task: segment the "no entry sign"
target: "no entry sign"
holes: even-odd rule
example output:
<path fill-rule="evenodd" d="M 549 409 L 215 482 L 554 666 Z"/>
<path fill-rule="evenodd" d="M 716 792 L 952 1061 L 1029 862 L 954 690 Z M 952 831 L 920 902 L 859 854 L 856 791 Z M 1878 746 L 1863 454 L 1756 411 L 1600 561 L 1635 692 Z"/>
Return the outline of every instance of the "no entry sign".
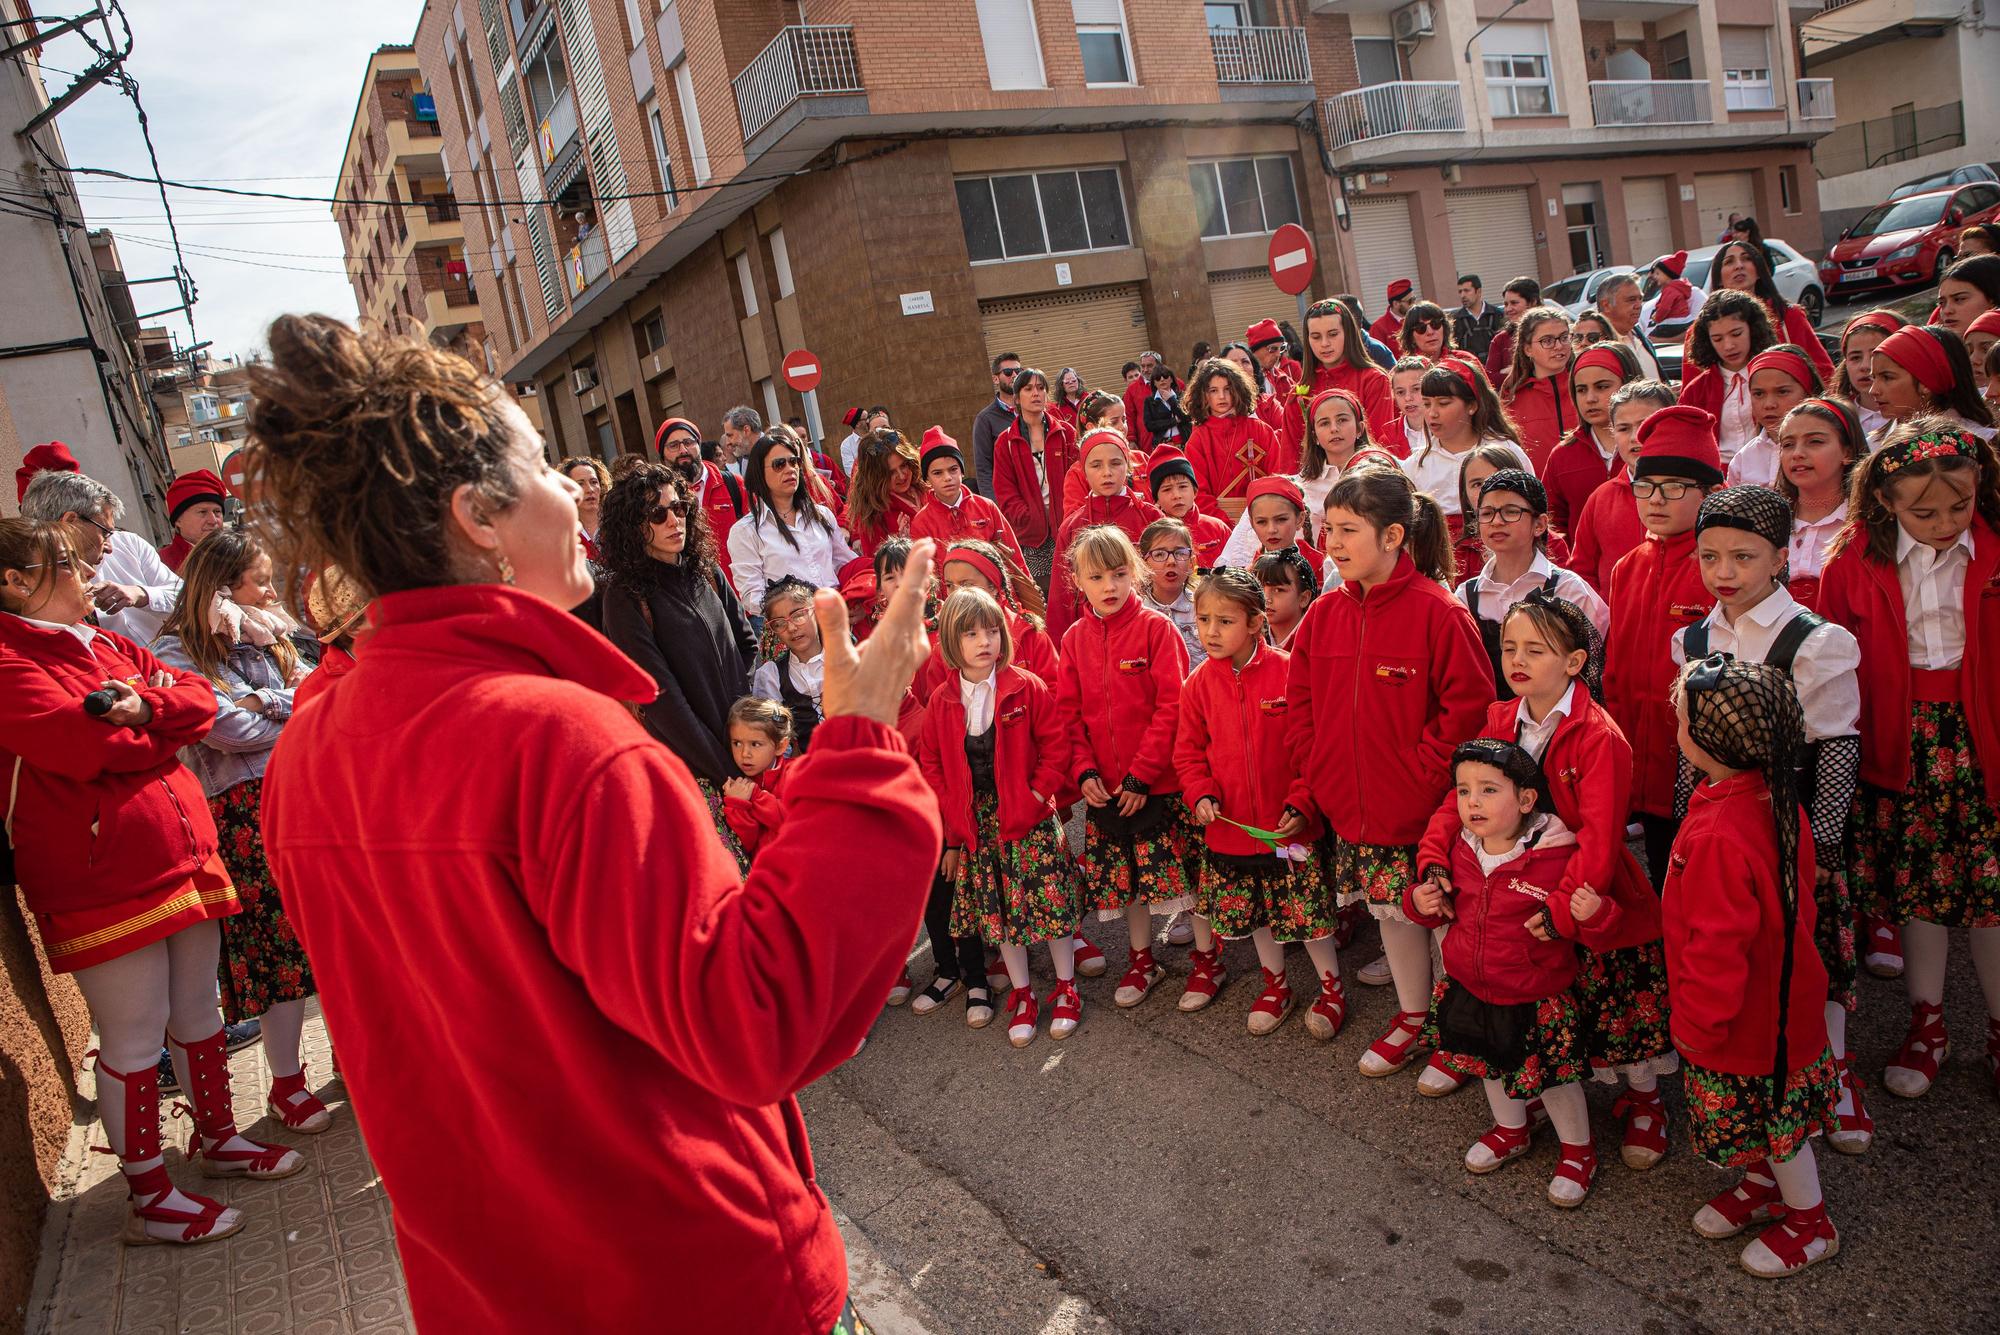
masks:
<path fill-rule="evenodd" d="M 822 367 L 816 355 L 803 348 L 787 353 L 781 364 L 781 372 L 787 384 L 796 391 L 803 393 L 815 389 L 822 376 Z"/>
<path fill-rule="evenodd" d="M 227 457 L 222 463 L 222 479 L 227 492 L 238 500 L 247 503 L 248 499 L 245 493 L 247 474 L 245 451 L 239 449 Z"/>
<path fill-rule="evenodd" d="M 1274 283 L 1281 291 L 1294 296 L 1304 293 L 1310 285 L 1315 269 L 1315 254 L 1312 242 L 1307 232 L 1296 224 L 1285 224 L 1273 233 L 1268 252 L 1268 268 Z"/>

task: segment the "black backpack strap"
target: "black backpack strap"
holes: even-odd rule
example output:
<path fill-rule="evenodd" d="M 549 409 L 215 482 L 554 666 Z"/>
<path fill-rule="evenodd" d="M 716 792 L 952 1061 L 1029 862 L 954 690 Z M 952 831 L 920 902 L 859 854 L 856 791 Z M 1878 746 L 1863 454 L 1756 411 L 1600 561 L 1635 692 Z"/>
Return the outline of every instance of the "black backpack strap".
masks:
<path fill-rule="evenodd" d="M 1561 571 L 1552 569 L 1551 573 L 1546 578 L 1541 590 L 1546 594 L 1553 596 L 1558 596 L 1558 582 Z"/>
<path fill-rule="evenodd" d="M 1780 630 L 1765 661 L 1790 673 L 1798 650 L 1808 637 L 1827 622 L 1824 618 L 1808 610 L 1802 610 Z"/>
<path fill-rule="evenodd" d="M 1461 586 L 1459 592 L 1461 600 L 1466 607 L 1474 616 L 1476 621 L 1479 617 L 1479 605 L 1478 601 L 1479 587 L 1479 576 L 1471 576 Z"/>
<path fill-rule="evenodd" d="M 736 476 L 726 469 L 719 469 L 720 473 L 737 518 L 742 518 L 746 512 L 747 504 L 742 484 Z"/>
<path fill-rule="evenodd" d="M 1687 627 L 1683 633 L 1683 654 L 1685 662 L 1693 663 L 1707 657 L 1709 653 L 1709 629 L 1707 620 L 1705 619 Z"/>

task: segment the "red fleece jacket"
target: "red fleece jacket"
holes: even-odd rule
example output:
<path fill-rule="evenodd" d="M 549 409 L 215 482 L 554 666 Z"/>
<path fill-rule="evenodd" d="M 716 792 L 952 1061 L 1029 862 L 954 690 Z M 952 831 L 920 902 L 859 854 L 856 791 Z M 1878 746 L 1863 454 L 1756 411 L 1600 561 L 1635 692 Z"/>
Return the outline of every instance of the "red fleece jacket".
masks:
<path fill-rule="evenodd" d="M 1505 405 L 1519 432 L 1522 445 L 1538 476 L 1543 476 L 1550 454 L 1576 427 L 1579 421 L 1571 395 L 1569 373 L 1565 370 L 1552 377 L 1535 376 L 1518 386 Z"/>
<path fill-rule="evenodd" d="M 847 1295 L 845 1260 L 792 1094 L 854 1054 L 908 952 L 942 847 L 935 802 L 894 730 L 853 716 L 827 719 L 788 779 L 786 819 L 744 880 L 711 829 L 708 806 L 684 765 L 645 732 L 621 702 L 652 697 L 653 683 L 607 641 L 552 605 L 510 587 L 473 584 L 385 594 L 350 677 L 287 727 L 267 770 L 262 820 L 272 869 L 319 976 L 326 1017 L 361 1126 L 394 1208 L 396 1236 L 419 1328 L 511 1332 L 659 1326 L 666 1297 L 677 1327 L 789 1335 L 829 1330 Z M 580 1172 L 577 1146 L 634 1146 L 597 1172 Z M 535 1071 L 534 1097 L 522 1098 L 501 1072 Z"/>
<path fill-rule="evenodd" d="M 1057 796 L 1074 800 L 1062 769 L 1069 751 L 1055 694 L 1035 675 L 1010 666 L 997 676 L 993 721 L 996 732 L 994 762 L 999 838 L 1004 842 L 1019 841 L 1054 814 Z M 973 780 L 965 749 L 967 720 L 956 672 L 930 696 L 918 748 L 919 768 L 938 800 L 947 846 L 977 849 Z"/>
<path fill-rule="evenodd" d="M 1157 507 L 1128 493 L 1109 497 L 1090 495 L 1063 520 L 1056 541 L 1056 556 L 1048 604 L 1048 623 L 1050 634 L 1060 640 L 1074 622 L 1088 614 L 1087 604 L 1075 586 L 1072 568 L 1065 555 L 1077 534 L 1085 528 L 1102 525 L 1114 525 L 1124 531 L 1136 548 L 1146 526 L 1163 516 Z"/>
<path fill-rule="evenodd" d="M 724 819 L 748 855 L 753 855 L 767 836 L 776 832 L 783 818 L 783 793 L 790 766 L 782 759 L 753 780 L 752 794 L 747 800 L 726 795 L 723 800 Z"/>
<path fill-rule="evenodd" d="M 1751 1077 L 1771 1075 L 1777 1059 L 1780 978 L 1786 916 L 1779 897 L 1779 857 L 1769 789 L 1762 774 L 1754 771 L 1697 785 L 1673 847 L 1663 893 L 1665 950 L 1671 1000 L 1670 1031 L 1675 1046 L 1690 1063 L 1710 1070 Z M 1798 901 L 1786 1026 L 1786 1068 L 1795 1072 L 1816 1062 L 1827 1045 L 1824 1012 L 1828 977 L 1815 945 L 1814 855 L 1807 817 L 1800 811 L 1797 862 Z"/>
<path fill-rule="evenodd" d="M 1551 451 L 1545 461 L 1537 461 L 1538 474 L 1547 492 L 1551 524 L 1555 530 L 1569 536 L 1574 544 L 1578 534 L 1577 523 L 1592 496 L 1603 484 L 1626 471 L 1625 463 L 1615 450 L 1609 462 L 1601 455 L 1588 425 L 1575 425 L 1565 440 Z"/>
<path fill-rule="evenodd" d="M 1633 810 L 1663 816 L 1672 814 L 1678 744 L 1675 712 L 1669 701 L 1669 688 L 1676 674 L 1670 648 L 1674 633 L 1704 618 L 1714 606 L 1694 557 L 1695 535 L 1693 529 L 1666 539 L 1649 536 L 1614 566 L 1607 595 L 1612 621 L 1607 640 L 1603 682 L 1605 703 L 1634 750 Z"/>
<path fill-rule="evenodd" d="M 217 706 L 211 684 L 195 673 L 166 669 L 149 651 L 112 632 L 99 630 L 88 647 L 69 631 L 35 626 L 14 615 L 0 613 L 0 782 L 13 786 L 12 827 L 16 877 L 32 911 L 39 913 L 99 908 L 163 890 L 185 880 L 217 850 L 217 834 L 200 783 L 178 760 L 178 750 L 201 739 L 213 724 Z M 112 726 L 85 713 L 82 700 L 108 680 L 127 681 L 153 708 L 153 719 L 142 727 Z M 165 689 L 145 684 L 161 670 L 171 671 L 175 683 Z"/>
<path fill-rule="evenodd" d="M 1336 833 L 1349 842 L 1385 845 L 1415 845 L 1450 782 L 1449 757 L 1458 743 L 1475 735 L 1494 694 L 1491 669 L 1473 615 L 1441 585 L 1422 577 L 1405 554 L 1389 579 L 1365 594 L 1351 581 L 1313 601 L 1293 638 L 1287 695 L 1292 711 L 1291 754 L 1293 770 L 1302 778 L 1293 806 L 1321 814 Z"/>
<path fill-rule="evenodd" d="M 1212 569 L 1230 539 L 1232 528 L 1228 523 L 1214 515 L 1194 509 L 1180 519 L 1189 528 L 1195 550 L 1195 566 L 1202 570 Z"/>
<path fill-rule="evenodd" d="M 1176 790 L 1172 756 L 1180 694 L 1187 671 L 1186 645 L 1168 617 L 1145 607 L 1135 592 L 1108 620 L 1089 610 L 1063 636 L 1056 690 L 1071 755 L 1067 776 L 1080 783 L 1085 770 L 1097 769 L 1107 789 L 1115 790 L 1129 774 L 1158 794 Z"/>
<path fill-rule="evenodd" d="M 1219 516 L 1225 515 L 1218 503 L 1221 499 L 1243 500 L 1249 483 L 1265 475 L 1296 473 L 1298 450 L 1285 444 L 1259 417 L 1211 416 L 1193 428 L 1185 453 L 1196 473 L 1202 511 Z"/>
<path fill-rule="evenodd" d="M 1014 530 L 998 506 L 967 488 L 962 491 L 960 504 L 954 509 L 945 507 L 933 496 L 929 496 L 910 524 L 909 535 L 912 539 L 930 537 L 939 545 L 939 556 L 954 539 L 977 538 L 1000 546 L 1025 568 L 1026 562 Z"/>
<path fill-rule="evenodd" d="M 1259 644 L 1240 671 L 1227 661 L 1210 658 L 1197 666 L 1184 684 L 1174 757 L 1184 800 L 1190 808 L 1204 798 L 1213 798 L 1229 819 L 1268 830 L 1279 824 L 1296 785 L 1286 739 L 1292 715 L 1286 694 L 1291 656 L 1283 650 Z M 1215 852 L 1234 855 L 1270 855 L 1270 848 L 1227 822 L 1218 820 L 1205 827 L 1206 845 Z M 1322 825 L 1315 817 L 1299 841 L 1312 842 L 1320 836 Z"/>
<path fill-rule="evenodd" d="M 1573 559 L 1566 565 L 1586 579 L 1602 596 L 1609 588 L 1611 572 L 1619 560 L 1643 541 L 1646 534 L 1631 487 L 1632 478 L 1622 466 L 1590 495 L 1570 535 Z"/>
<path fill-rule="evenodd" d="M 1062 502 L 1063 482 L 1076 459 L 1077 435 L 1068 423 L 1051 412 L 1045 416 L 1042 480 L 1037 480 L 1032 449 L 1019 416 L 993 443 L 994 499 L 1025 547 L 1039 547 L 1048 542 L 1065 512 Z"/>
<path fill-rule="evenodd" d="M 1578 966 L 1576 949 L 1566 941 L 1542 942 L 1527 929 L 1527 922 L 1560 896 L 1576 848 L 1567 830 L 1554 833 L 1545 845 L 1524 849 L 1488 874 L 1462 831 L 1453 836 L 1444 854 L 1453 892 L 1450 900 L 1453 917 L 1431 917 L 1416 910 L 1413 886 L 1406 889 L 1402 907 L 1411 920 L 1427 928 L 1447 927 L 1440 947 L 1447 976 L 1493 1006 L 1542 1001 L 1563 993 L 1574 982 Z"/>
<path fill-rule="evenodd" d="M 1358 368 L 1344 362 L 1331 366 L 1322 365 L 1315 368 L 1312 386 L 1303 396 L 1294 391 L 1286 400 L 1284 439 L 1294 456 L 1300 454 L 1308 425 L 1304 419 L 1305 408 L 1319 393 L 1332 388 L 1346 388 L 1360 399 L 1371 438 L 1378 436 L 1400 417 L 1394 403 L 1389 375 L 1374 365 Z"/>

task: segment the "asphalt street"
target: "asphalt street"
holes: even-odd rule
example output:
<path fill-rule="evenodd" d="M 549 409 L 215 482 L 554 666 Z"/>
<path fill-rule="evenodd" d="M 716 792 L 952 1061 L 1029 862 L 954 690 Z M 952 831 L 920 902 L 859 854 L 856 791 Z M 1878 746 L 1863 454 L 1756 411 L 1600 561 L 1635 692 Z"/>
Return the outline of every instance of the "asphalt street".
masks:
<path fill-rule="evenodd" d="M 2000 1109 L 1985 1073 L 1983 1009 L 1959 941 L 1946 1005 L 1955 1051 L 1930 1096 L 1914 1103 L 1892 1098 L 1873 1079 L 1900 1039 L 1907 1015 L 1901 984 L 1868 979 L 1852 1035 L 1879 1128 L 1872 1153 L 1851 1159 L 1820 1147 L 1824 1186 L 1843 1239 L 1840 1256 L 1785 1282 L 1754 1280 L 1735 1264 L 1742 1242 L 1706 1242 L 1687 1222 L 1701 1202 L 1734 1180 L 1689 1153 L 1677 1079 L 1668 1084 L 1673 1148 L 1650 1174 L 1623 1167 L 1608 1086 L 1591 1093 L 1601 1176 L 1581 1210 L 1555 1210 L 1542 1197 L 1557 1151 L 1545 1132 L 1531 1155 L 1484 1179 L 1465 1173 L 1460 1156 L 1490 1120 L 1476 1086 L 1437 1102 L 1418 1095 L 1412 1071 L 1378 1081 L 1360 1076 L 1354 1062 L 1393 1014 L 1391 990 L 1351 984 L 1349 1024 L 1330 1046 L 1311 1041 L 1295 1013 L 1273 1036 L 1257 1040 L 1243 1028 L 1258 976 L 1248 942 L 1229 947 L 1230 984 L 1205 1013 L 1176 1012 L 1186 951 L 1162 948 L 1170 977 L 1141 1008 L 1121 1012 L 1110 999 L 1125 954 L 1120 923 L 1086 927 L 1113 961 L 1107 976 L 1082 982 L 1086 1019 L 1071 1040 L 1011 1048 L 1002 1022 L 970 1031 L 957 1001 L 927 1017 L 887 1009 L 862 1053 L 802 1095 L 822 1183 L 856 1239 L 915 1293 L 926 1330 L 974 1335 L 1058 1335 L 1062 1332 L 1523 1331 L 2000 1330 Z M 1377 953 L 1370 929 L 1342 957 L 1347 976 Z M 1295 949 L 1290 972 L 1295 995 L 1311 996 L 1310 965 Z M 920 985 L 929 978 L 926 947 L 911 966 Z"/>

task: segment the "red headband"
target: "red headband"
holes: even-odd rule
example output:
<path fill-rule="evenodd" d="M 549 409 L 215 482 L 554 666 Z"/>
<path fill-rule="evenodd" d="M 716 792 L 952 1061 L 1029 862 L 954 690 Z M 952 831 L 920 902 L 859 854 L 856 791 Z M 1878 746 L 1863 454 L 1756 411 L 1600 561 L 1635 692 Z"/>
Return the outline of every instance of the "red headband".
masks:
<path fill-rule="evenodd" d="M 1874 353 L 1888 357 L 1915 378 L 1922 387 L 1934 395 L 1943 395 L 1950 392 L 1954 384 L 1952 371 L 1945 353 L 1937 341 L 1918 326 L 1906 326 L 1895 331 L 1877 345 Z"/>
<path fill-rule="evenodd" d="M 1596 368 L 1606 370 L 1623 380 L 1625 371 L 1616 354 L 1609 348 L 1600 344 L 1589 347 L 1576 358 L 1570 370 L 1572 380 L 1585 369 Z"/>
<path fill-rule="evenodd" d="M 2000 307 L 1986 311 L 1978 316 L 1967 328 L 1967 336 L 1974 332 L 1990 334 L 2000 337 Z"/>
<path fill-rule="evenodd" d="M 1336 387 L 1324 390 L 1313 397 L 1310 403 L 1307 415 L 1309 421 L 1316 417 L 1318 408 L 1330 399 L 1344 399 L 1350 406 L 1358 422 L 1365 423 L 1365 410 L 1358 396 L 1348 389 Z"/>
<path fill-rule="evenodd" d="M 1287 500 L 1302 512 L 1306 509 L 1303 494 L 1299 486 L 1290 479 L 1279 475 L 1268 475 L 1251 482 L 1245 493 L 1246 506 L 1263 496 L 1276 496 Z"/>
<path fill-rule="evenodd" d="M 1096 427 L 1085 433 L 1079 445 L 1078 460 L 1084 460 L 1102 443 L 1115 443 L 1123 454 L 1129 450 L 1127 439 L 1113 428 L 1107 427 Z"/>
<path fill-rule="evenodd" d="M 1449 370 L 1472 389 L 1476 399 L 1480 385 L 1479 375 L 1468 363 L 1453 354 L 1445 354 L 1434 363 L 1435 367 Z"/>
<path fill-rule="evenodd" d="M 1004 594 L 1007 588 L 1007 583 L 1000 568 L 990 558 L 975 550 L 962 547 L 953 547 L 948 549 L 940 566 L 954 562 L 970 565 L 982 575 L 999 593 Z"/>
<path fill-rule="evenodd" d="M 1750 362 L 1747 368 L 1748 373 L 1753 375 L 1762 370 L 1777 370 L 1792 378 L 1803 388 L 1810 392 L 1815 384 L 1813 374 L 1805 359 L 1795 353 L 1778 349 L 1770 349 L 1756 355 Z"/>
<path fill-rule="evenodd" d="M 1864 313 L 1853 318 L 1842 328 L 1842 345 L 1850 334 L 1861 328 L 1879 328 L 1889 333 L 1904 327 L 1903 322 L 1891 312 L 1877 310 Z"/>

